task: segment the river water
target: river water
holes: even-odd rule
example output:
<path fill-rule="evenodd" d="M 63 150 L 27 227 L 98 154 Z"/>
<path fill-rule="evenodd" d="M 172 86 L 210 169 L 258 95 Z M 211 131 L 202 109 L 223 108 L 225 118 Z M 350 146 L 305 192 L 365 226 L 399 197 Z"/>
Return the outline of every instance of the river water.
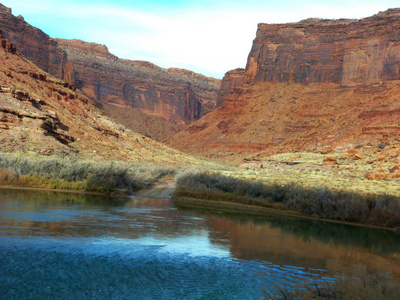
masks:
<path fill-rule="evenodd" d="M 365 265 L 390 271 L 400 278 L 400 234 L 388 231 L 336 224 L 277 217 L 262 218 L 174 208 L 170 200 L 135 196 L 119 198 L 62 193 L 0 190 L 0 299 L 263 299 L 263 289 L 273 291 L 276 286 L 291 286 L 307 280 L 330 280 L 337 274 L 346 273 Z"/>

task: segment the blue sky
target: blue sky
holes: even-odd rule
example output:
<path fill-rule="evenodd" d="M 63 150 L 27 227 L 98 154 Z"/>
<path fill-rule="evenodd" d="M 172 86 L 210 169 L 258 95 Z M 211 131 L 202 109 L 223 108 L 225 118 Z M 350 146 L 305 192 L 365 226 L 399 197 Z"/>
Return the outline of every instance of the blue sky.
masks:
<path fill-rule="evenodd" d="M 54 38 L 79 39 L 106 45 L 112 53 L 122 58 L 137 60 L 147 60 L 165 68 L 172 67 L 186 68 L 206 75 L 221 78 L 227 71 L 240 67 L 244 67 L 259 23 L 278 23 L 295 22 L 309 17 L 330 18 L 360 18 L 369 16 L 389 8 L 400 7 L 400 0 L 313 0 L 309 1 L 259 0 L 224 0 L 220 1 L 200 0 L 145 1 L 125 0 L 0 0 L 3 5 L 12 8 L 14 15 L 22 15 L 26 21 L 42 30 Z"/>

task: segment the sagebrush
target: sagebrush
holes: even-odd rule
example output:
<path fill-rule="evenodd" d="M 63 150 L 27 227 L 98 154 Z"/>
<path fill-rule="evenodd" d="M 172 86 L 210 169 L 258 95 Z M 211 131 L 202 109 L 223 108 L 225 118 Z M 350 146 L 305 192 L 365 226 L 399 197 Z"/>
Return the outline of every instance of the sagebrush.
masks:
<path fill-rule="evenodd" d="M 388 227 L 400 227 L 400 199 L 394 195 L 380 194 L 363 194 L 350 191 L 337 191 L 331 190 L 325 187 L 317 188 L 304 187 L 295 183 L 282 184 L 275 182 L 265 182 L 258 180 L 251 181 L 223 175 L 217 172 L 211 172 L 204 171 L 200 172 L 185 172 L 177 176 L 177 189 L 176 196 L 182 195 L 190 197 L 191 192 L 194 196 L 208 191 L 208 198 L 212 197 L 213 192 L 218 196 L 218 200 L 224 200 L 220 193 L 226 193 L 226 201 L 237 201 L 247 204 L 269 207 L 273 203 L 283 204 L 288 209 L 295 210 L 308 215 L 335 220 L 360 223 Z M 235 200 L 227 194 L 236 196 Z M 250 203 L 248 199 L 257 199 Z"/>
<path fill-rule="evenodd" d="M 77 157 L 68 157 L 62 158 L 54 157 L 50 158 L 36 157 L 28 157 L 20 155 L 0 154 L 0 180 L 2 184 L 10 184 L 22 186 L 28 186 L 48 188 L 74 189 L 99 192 L 113 192 L 117 190 L 134 191 L 153 183 L 163 176 L 170 174 L 175 174 L 176 168 L 172 166 L 164 165 L 163 166 L 150 164 L 134 164 L 125 162 L 84 160 Z"/>

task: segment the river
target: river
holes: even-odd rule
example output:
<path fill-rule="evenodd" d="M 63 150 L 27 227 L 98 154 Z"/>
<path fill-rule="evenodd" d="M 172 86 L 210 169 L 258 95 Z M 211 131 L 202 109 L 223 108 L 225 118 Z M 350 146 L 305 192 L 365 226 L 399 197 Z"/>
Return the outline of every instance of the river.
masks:
<path fill-rule="evenodd" d="M 384 230 L 279 217 L 264 218 L 175 208 L 170 200 L 140 196 L 122 197 L 111 197 L 64 193 L 0 190 L 0 299 L 262 299 L 264 289 L 272 291 L 277 286 L 291 286 L 307 280 L 328 280 L 341 273 L 348 273 L 362 265 L 392 271 L 400 279 L 400 234 Z"/>

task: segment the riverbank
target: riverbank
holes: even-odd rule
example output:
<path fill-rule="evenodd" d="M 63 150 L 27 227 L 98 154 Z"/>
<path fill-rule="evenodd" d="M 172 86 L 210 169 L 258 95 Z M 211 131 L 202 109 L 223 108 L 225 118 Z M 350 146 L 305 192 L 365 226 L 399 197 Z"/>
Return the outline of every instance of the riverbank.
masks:
<path fill-rule="evenodd" d="M 175 190 L 175 184 L 173 178 L 168 176 L 158 180 L 158 181 L 147 186 L 139 190 L 134 192 L 133 196 L 138 196 L 150 198 L 156 198 L 171 199 L 173 194 Z M 6 185 L 0 185 L 0 190 L 12 190 L 44 192 L 67 193 L 73 194 L 92 195 L 103 196 L 101 195 L 114 196 L 132 196 L 132 192 L 128 192 L 127 190 L 116 190 L 111 193 L 99 192 L 93 192 L 81 190 L 59 189 L 44 188 L 34 187 L 25 187 Z"/>
<path fill-rule="evenodd" d="M 216 172 L 198 172 L 179 175 L 177 179 L 177 188 L 172 199 L 176 205 L 206 208 L 218 210 L 256 214 L 264 214 L 273 213 L 312 219 L 380 228 L 395 229 L 400 228 L 400 200 L 397 196 L 385 194 L 357 193 L 353 191 L 334 190 L 324 187 L 309 188 L 295 183 L 280 184 L 276 182 L 253 181 L 226 175 Z"/>
<path fill-rule="evenodd" d="M 352 169 L 346 173 L 347 166 L 339 174 L 326 165 L 321 165 L 324 155 L 307 153 L 300 156 L 304 160 L 293 165 L 284 163 L 277 159 L 288 160 L 286 156 L 270 157 L 269 161 L 257 167 L 225 165 L 215 163 L 207 168 L 199 166 L 191 167 L 145 164 L 134 164 L 126 162 L 91 161 L 73 157 L 57 158 L 33 157 L 11 154 L 0 154 L 0 185 L 5 188 L 61 192 L 84 193 L 99 195 L 133 195 L 143 197 L 171 199 L 178 205 L 255 214 L 278 214 L 320 220 L 392 229 L 400 228 L 400 200 L 399 195 L 400 185 L 398 180 L 382 181 L 372 181 L 351 174 L 359 174 Z M 160 185 L 160 180 L 169 177 L 168 182 Z M 174 177 L 177 183 L 175 190 Z"/>
<path fill-rule="evenodd" d="M 334 220 L 301 214 L 300 212 L 291 210 L 285 210 L 281 208 L 276 208 L 272 207 L 268 208 L 229 202 L 207 200 L 203 199 L 186 197 L 172 197 L 172 201 L 176 207 L 180 208 L 197 209 L 219 212 L 236 214 L 240 214 L 260 216 L 283 216 L 289 218 L 301 219 L 325 222 L 329 223 L 338 224 L 349 225 L 353 226 L 387 230 L 400 231 L 400 228 L 390 228 L 359 223 L 350 222 Z"/>
<path fill-rule="evenodd" d="M 129 194 L 146 187 L 150 186 L 164 176 L 175 174 L 177 167 L 169 165 L 141 164 L 117 161 L 93 161 L 71 156 L 63 157 L 35 157 L 18 154 L 8 154 L 0 153 L 0 185 L 9 187 L 30 188 L 50 190 L 89 192 L 105 194 Z"/>
<path fill-rule="evenodd" d="M 2 185 L 1 187 L 0 185 L 0 190 L 13 190 L 30 191 L 47 192 L 66 193 L 77 194 L 96 195 L 106 195 L 105 193 L 95 192 L 91 192 L 79 190 L 56 189 L 44 188 L 26 187 L 10 186 L 6 186 Z M 115 194 L 120 195 L 123 193 L 119 194 Z"/>

